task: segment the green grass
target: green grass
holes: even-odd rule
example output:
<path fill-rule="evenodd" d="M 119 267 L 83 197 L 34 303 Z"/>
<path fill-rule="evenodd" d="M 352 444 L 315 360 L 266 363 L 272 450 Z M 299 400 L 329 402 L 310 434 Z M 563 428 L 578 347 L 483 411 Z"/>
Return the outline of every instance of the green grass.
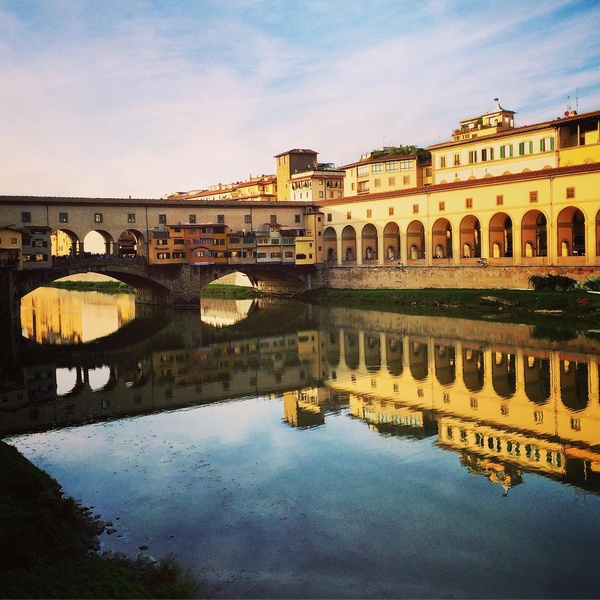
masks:
<path fill-rule="evenodd" d="M 230 299 L 248 299 L 263 296 L 264 294 L 255 288 L 243 286 L 216 284 L 210 284 L 201 289 L 201 297 L 214 297 Z"/>
<path fill-rule="evenodd" d="M 109 294 L 131 294 L 135 293 L 135 289 L 127 284 L 119 281 L 55 281 L 45 285 L 48 287 L 63 289 L 71 291 L 94 291 Z"/>
<path fill-rule="evenodd" d="M 575 290 L 566 292 L 522 290 L 480 290 L 428 288 L 424 289 L 382 290 L 328 289 L 316 290 L 302 294 L 301 299 L 315 304 L 412 314 L 432 314 L 463 318 L 479 318 L 531 322 L 543 315 L 557 314 L 574 319 L 585 319 L 592 322 L 600 322 L 600 295 L 589 294 L 584 290 Z"/>

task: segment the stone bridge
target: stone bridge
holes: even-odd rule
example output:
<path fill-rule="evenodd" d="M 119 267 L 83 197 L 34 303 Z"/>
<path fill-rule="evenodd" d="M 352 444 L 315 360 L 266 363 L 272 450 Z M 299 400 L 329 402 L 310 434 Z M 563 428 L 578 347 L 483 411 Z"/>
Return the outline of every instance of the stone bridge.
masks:
<path fill-rule="evenodd" d="M 275 295 L 293 295 L 311 289 L 316 268 L 312 266 L 300 266 L 280 264 L 214 265 L 192 265 L 188 264 L 150 265 L 142 258 L 86 257 L 55 259 L 52 268 L 44 269 L 17 270 L 7 267 L 0 268 L 0 297 L 2 308 L 2 319 L 20 320 L 20 299 L 37 288 L 67 276 L 90 272 L 99 273 L 131 285 L 136 291 L 136 303 L 176 306 L 192 306 L 200 304 L 200 291 L 206 285 L 230 273 L 240 272 L 246 275 L 257 289 Z"/>

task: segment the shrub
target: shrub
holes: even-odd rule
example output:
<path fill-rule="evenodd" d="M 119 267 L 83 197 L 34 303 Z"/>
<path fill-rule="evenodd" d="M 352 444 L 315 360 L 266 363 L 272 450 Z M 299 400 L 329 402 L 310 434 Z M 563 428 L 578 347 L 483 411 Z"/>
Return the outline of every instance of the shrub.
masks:
<path fill-rule="evenodd" d="M 584 289 L 592 291 L 600 291 L 600 277 L 595 277 L 597 278 L 587 278 L 583 285 Z"/>
<path fill-rule="evenodd" d="M 531 276 L 529 279 L 529 284 L 537 291 L 567 291 L 574 290 L 577 286 L 577 281 L 572 278 L 564 276 L 552 274 L 548 274 L 544 276 Z"/>

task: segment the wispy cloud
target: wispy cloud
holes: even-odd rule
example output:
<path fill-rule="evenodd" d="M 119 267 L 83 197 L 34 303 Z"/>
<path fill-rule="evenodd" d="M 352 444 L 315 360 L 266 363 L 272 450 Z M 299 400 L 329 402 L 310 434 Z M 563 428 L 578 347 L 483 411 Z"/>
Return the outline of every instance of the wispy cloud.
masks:
<path fill-rule="evenodd" d="M 38 0 L 0 0 L 0 69 L 3 74 L 0 101 L 3 134 L 0 143 L 0 193 L 156 197 L 174 190 L 194 189 L 276 170 L 272 156 L 293 147 L 312 147 L 325 162 L 347 163 L 357 159 L 360 153 L 386 143 L 413 143 L 425 146 L 447 138 L 460 119 L 488 110 L 494 97 L 518 113 L 521 124 L 562 115 L 570 95 L 573 106 L 578 89 L 581 111 L 600 108 L 600 62 L 596 26 L 600 19 L 600 6 L 586 1 L 529 3 L 526 11 L 520 2 L 429 1 L 417 3 L 386 0 L 289 3 L 271 0 L 219 2 L 93 2 Z"/>

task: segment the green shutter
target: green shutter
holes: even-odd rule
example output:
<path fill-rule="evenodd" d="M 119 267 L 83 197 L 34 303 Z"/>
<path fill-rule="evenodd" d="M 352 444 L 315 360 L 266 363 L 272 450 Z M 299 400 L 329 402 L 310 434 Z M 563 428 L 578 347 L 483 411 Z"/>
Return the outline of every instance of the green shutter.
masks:
<path fill-rule="evenodd" d="M 500 158 L 505 158 L 505 146 L 501 146 L 500 149 Z"/>

